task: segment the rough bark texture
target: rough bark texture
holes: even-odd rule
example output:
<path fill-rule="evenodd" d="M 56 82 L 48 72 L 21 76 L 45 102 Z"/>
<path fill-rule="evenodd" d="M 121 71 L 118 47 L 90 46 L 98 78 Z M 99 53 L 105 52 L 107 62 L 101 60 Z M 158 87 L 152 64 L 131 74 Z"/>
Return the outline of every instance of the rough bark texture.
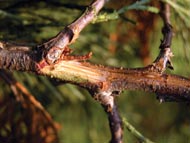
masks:
<path fill-rule="evenodd" d="M 114 100 L 115 95 L 117 95 L 123 90 L 144 90 L 144 91 L 156 93 L 158 99 L 163 102 L 163 101 L 190 102 L 190 79 L 176 75 L 170 75 L 164 73 L 167 67 L 172 69 L 171 58 L 173 55 L 170 48 L 172 40 L 172 26 L 170 25 L 168 9 L 165 5 L 161 4 L 161 15 L 164 22 L 164 26 L 162 31 L 163 35 L 163 39 L 160 45 L 160 53 L 154 62 L 150 66 L 135 69 L 106 67 L 85 62 L 86 59 L 90 58 L 91 54 L 79 57 L 79 56 L 70 56 L 70 50 L 67 46 L 72 43 L 78 36 L 80 32 L 96 15 L 105 3 L 105 0 L 95 0 L 81 17 L 68 26 L 56 36 L 39 46 L 33 48 L 16 45 L 8 46 L 9 44 L 4 42 L 0 42 L 0 69 L 34 72 L 39 75 L 43 75 L 70 83 L 76 84 L 89 90 L 93 98 L 100 102 L 107 112 L 112 136 L 111 143 L 122 143 L 122 124 Z"/>

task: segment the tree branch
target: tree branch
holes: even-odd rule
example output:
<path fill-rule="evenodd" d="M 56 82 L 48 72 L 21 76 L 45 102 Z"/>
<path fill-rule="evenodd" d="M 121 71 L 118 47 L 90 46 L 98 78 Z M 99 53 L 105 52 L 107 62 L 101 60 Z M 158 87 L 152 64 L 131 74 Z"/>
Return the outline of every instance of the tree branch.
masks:
<path fill-rule="evenodd" d="M 67 46 L 72 43 L 77 39 L 80 32 L 95 18 L 98 13 L 102 8 L 106 2 L 108 0 L 94 0 L 89 6 L 86 10 L 82 15 L 81 17 L 80 17 L 72 23 L 64 28 L 60 33 L 53 38 L 51 39 L 47 42 L 39 46 L 38 48 L 43 49 L 45 48 L 47 50 L 43 50 L 44 54 L 43 55 L 47 63 L 48 62 L 50 64 L 54 63 L 55 61 L 59 59 L 61 55 Z"/>
<path fill-rule="evenodd" d="M 115 99 L 114 99 L 117 94 L 118 96 L 118 92 L 112 92 L 114 93 L 107 91 L 99 91 L 89 90 L 93 98 L 99 102 L 101 104 L 108 116 L 109 123 L 112 139 L 111 137 L 110 143 L 122 143 L 123 133 L 123 129 L 122 122 L 121 118 L 117 109 L 117 105 L 115 103 Z"/>
<path fill-rule="evenodd" d="M 94 65 L 86 62 L 74 60 L 63 60 L 56 63 L 52 65 L 44 65 L 37 61 L 39 55 L 34 51 L 28 52 L 30 51 L 20 51 L 16 50 L 0 49 L 0 68 L 3 69 L 15 70 L 24 71 L 28 71 L 33 72 L 39 75 L 45 75 L 50 77 L 55 78 L 78 85 L 94 91 L 111 91 L 109 92 L 119 91 L 127 89 L 134 90 L 143 90 L 149 92 L 153 92 L 158 94 L 165 95 L 166 99 L 168 99 L 164 101 L 183 101 L 187 102 L 190 101 L 190 80 L 184 77 L 176 75 L 170 75 L 162 73 L 156 70 L 156 66 L 154 64 L 143 68 L 137 68 L 133 69 L 125 68 L 124 69 L 107 67 Z M 158 69 L 163 66 L 157 65 Z"/>
<path fill-rule="evenodd" d="M 106 0 L 95 0 L 89 7 L 81 17 L 66 27 L 58 35 L 46 42 L 36 48 L 32 48 L 19 45 L 9 45 L 8 43 L 0 42 L 0 69 L 16 70 L 21 71 L 29 71 L 39 75 L 42 75 L 54 78 L 86 88 L 91 93 L 93 97 L 100 102 L 105 109 L 108 115 L 112 137 L 111 143 L 122 143 L 122 124 L 114 101 L 115 95 L 119 94 L 121 90 L 142 90 L 155 93 L 160 101 L 190 102 L 190 79 L 176 75 L 171 75 L 163 73 L 167 67 L 172 68 L 171 59 L 173 55 L 170 48 L 172 39 L 172 28 L 169 19 L 169 13 L 167 7 L 163 6 L 161 8 L 161 15 L 164 22 L 164 26 L 162 31 L 163 35 L 163 40 L 161 40 L 160 49 L 160 53 L 154 62 L 146 67 L 132 69 L 126 68 L 115 68 L 98 65 L 94 65 L 84 61 L 90 57 L 90 53 L 89 55 L 79 57 L 70 55 L 70 49 L 66 46 L 73 43 L 85 26 L 96 16 L 98 12 L 105 4 Z"/>
<path fill-rule="evenodd" d="M 122 142 L 123 136 L 123 128 L 121 119 L 116 105 L 114 105 L 112 110 L 110 111 L 111 112 L 107 111 L 109 122 L 109 124 L 111 132 L 112 138 L 110 142 L 111 143 L 122 143 L 123 141 Z"/>
<path fill-rule="evenodd" d="M 122 142 L 123 136 L 123 128 L 121 119 L 119 113 L 117 109 L 117 107 L 114 103 L 113 108 L 111 111 L 106 111 L 108 115 L 110 129 L 112 138 L 111 139 L 110 143 L 122 143 L 123 141 Z"/>

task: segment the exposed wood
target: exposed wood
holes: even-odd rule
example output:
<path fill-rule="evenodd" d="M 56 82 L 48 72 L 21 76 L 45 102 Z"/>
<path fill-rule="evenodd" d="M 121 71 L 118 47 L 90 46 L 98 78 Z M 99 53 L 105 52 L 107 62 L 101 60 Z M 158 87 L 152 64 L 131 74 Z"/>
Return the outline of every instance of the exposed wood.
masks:
<path fill-rule="evenodd" d="M 70 53 L 69 44 L 73 43 L 80 33 L 93 19 L 104 5 L 107 0 L 94 0 L 92 3 L 82 16 L 72 23 L 64 28 L 62 31 L 45 43 L 34 48 L 26 46 L 10 44 L 5 42 L 0 42 L 0 69 L 32 72 L 38 75 L 42 75 L 57 79 L 83 87 L 89 91 L 94 99 L 96 99 L 105 109 L 109 120 L 112 137 L 111 142 L 114 143 L 122 143 L 122 126 L 118 111 L 113 98 L 123 90 L 143 90 L 143 91 L 155 93 L 160 101 L 190 102 L 190 80 L 184 77 L 177 75 L 166 74 L 165 71 L 167 67 L 173 69 L 171 58 L 173 55 L 171 50 L 172 36 L 172 27 L 170 24 L 169 15 L 170 15 L 168 6 L 161 4 L 161 12 L 160 14 L 164 22 L 164 25 L 162 30 L 163 36 L 163 40 L 161 40 L 159 55 L 153 63 L 145 67 L 132 69 L 133 68 L 120 68 L 108 67 L 100 65 L 94 65 L 85 61 L 91 57 L 91 53 L 83 56 L 71 56 Z"/>

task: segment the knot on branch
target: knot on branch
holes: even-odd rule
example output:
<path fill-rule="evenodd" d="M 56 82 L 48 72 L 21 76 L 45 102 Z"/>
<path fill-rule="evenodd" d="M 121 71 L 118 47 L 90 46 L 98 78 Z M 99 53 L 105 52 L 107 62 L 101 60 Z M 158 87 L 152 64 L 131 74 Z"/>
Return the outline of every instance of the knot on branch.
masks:
<path fill-rule="evenodd" d="M 92 95 L 94 99 L 100 103 L 104 108 L 106 112 L 111 112 L 113 108 L 114 104 L 114 96 L 112 96 L 112 92 L 108 91 L 100 91 L 102 92 L 94 93 L 94 95 Z"/>
<path fill-rule="evenodd" d="M 63 52 L 67 46 L 68 45 L 73 41 L 74 34 L 73 30 L 68 27 L 66 27 L 54 37 L 49 40 L 45 43 L 42 44 L 37 47 L 37 51 L 41 51 L 42 55 L 42 59 L 44 59 L 48 62 L 46 63 L 52 64 L 57 60 L 58 60 Z"/>
<path fill-rule="evenodd" d="M 55 61 L 59 59 L 62 53 L 70 42 L 72 41 L 74 33 L 73 32 L 70 28 L 67 27 L 57 35 L 55 39 L 54 37 L 53 44 L 50 48 L 49 46 L 48 49 L 47 54 L 45 54 L 45 58 L 48 63 L 51 64 L 55 62 Z"/>
<path fill-rule="evenodd" d="M 171 57 L 172 57 L 174 56 L 170 48 L 164 48 L 166 49 L 161 49 L 159 56 L 157 58 L 151 66 L 152 70 L 153 71 L 157 72 L 162 73 L 165 71 L 166 67 L 171 68 L 169 69 L 173 69 L 173 66 L 171 61 Z"/>

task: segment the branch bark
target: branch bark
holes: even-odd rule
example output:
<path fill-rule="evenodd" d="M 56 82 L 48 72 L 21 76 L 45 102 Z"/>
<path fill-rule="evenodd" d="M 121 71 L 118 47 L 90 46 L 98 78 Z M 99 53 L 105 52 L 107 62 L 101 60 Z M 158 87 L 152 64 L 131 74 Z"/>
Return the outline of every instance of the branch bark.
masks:
<path fill-rule="evenodd" d="M 33 72 L 39 75 L 43 75 L 58 79 L 78 85 L 91 90 L 104 91 L 109 91 L 111 92 L 125 90 L 143 90 L 149 92 L 153 92 L 159 95 L 166 95 L 161 98 L 165 98 L 164 101 L 183 101 L 188 102 L 190 99 L 190 80 L 184 77 L 176 75 L 171 75 L 160 72 L 159 67 L 163 66 L 153 64 L 146 67 L 132 69 L 126 68 L 123 69 L 119 68 L 114 68 L 95 65 L 86 62 L 73 60 L 69 61 L 65 60 L 59 62 L 52 65 L 42 65 L 38 60 L 38 54 L 34 51 L 23 51 L 4 49 L 0 49 L 0 68 L 3 69 L 23 71 Z M 168 59 L 165 56 L 164 59 Z M 165 63 L 165 61 L 162 62 Z"/>
<path fill-rule="evenodd" d="M 147 92 L 151 92 L 156 93 L 157 97 L 160 101 L 190 102 L 190 80 L 182 76 L 166 74 L 164 73 L 167 67 L 172 68 L 171 59 L 173 55 L 170 48 L 172 39 L 172 28 L 170 24 L 168 13 L 164 6 L 161 7 L 161 15 L 164 22 L 164 26 L 162 31 L 163 35 L 163 39 L 160 45 L 160 53 L 154 62 L 146 67 L 132 69 L 126 68 L 115 68 L 92 64 L 83 61 L 91 56 L 89 55 L 80 57 L 74 56 L 70 56 L 70 51 L 67 45 L 71 44 L 78 36 L 80 32 L 96 15 L 106 2 L 106 0 L 95 0 L 81 17 L 68 26 L 56 36 L 45 43 L 35 48 L 28 47 L 20 45 L 10 45 L 4 42 L 0 42 L 0 69 L 24 71 L 32 72 L 38 75 L 42 75 L 54 78 L 86 88 L 91 93 L 93 97 L 100 102 L 107 112 L 110 123 L 110 127 L 112 135 L 112 143 L 122 143 L 122 124 L 114 100 L 115 96 L 123 90 L 143 90 Z"/>
<path fill-rule="evenodd" d="M 53 38 L 52 38 L 45 43 L 39 46 L 38 48 L 42 48 L 44 53 L 43 55 L 47 63 L 48 62 L 50 64 L 54 63 L 55 61 L 59 59 L 62 53 L 68 45 L 72 43 L 77 39 L 80 32 L 95 18 L 98 13 L 103 7 L 107 0 L 93 0 L 93 1 L 82 15 L 72 23 L 64 28 L 60 33 Z M 43 49 L 45 48 L 46 50 Z"/>

